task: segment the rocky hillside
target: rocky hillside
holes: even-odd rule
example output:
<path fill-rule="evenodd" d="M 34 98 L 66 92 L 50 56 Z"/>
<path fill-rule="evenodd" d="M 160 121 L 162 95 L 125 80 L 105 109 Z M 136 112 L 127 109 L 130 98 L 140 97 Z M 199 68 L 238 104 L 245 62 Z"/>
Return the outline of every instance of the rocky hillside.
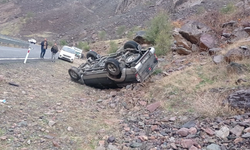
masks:
<path fill-rule="evenodd" d="M 200 8 L 210 11 L 214 9 L 223 7 L 224 4 L 231 2 L 230 0 L 219 1 L 213 0 L 193 0 L 189 1 L 185 0 L 170 0 L 166 1 L 160 0 L 142 0 L 138 1 L 126 0 L 101 0 L 97 1 L 85 0 L 55 0 L 51 1 L 47 0 L 32 1 L 28 0 L 1 0 L 0 7 L 1 12 L 0 19 L 1 34 L 17 37 L 25 40 L 31 37 L 41 40 L 45 37 L 51 40 L 59 41 L 61 40 L 65 40 L 69 43 L 81 41 L 94 41 L 98 40 L 98 33 L 101 31 L 106 33 L 106 39 L 112 39 L 120 37 L 118 36 L 123 36 L 135 26 L 145 27 L 147 21 L 157 12 L 161 10 L 169 12 L 173 19 L 184 19 L 192 14 L 197 14 Z M 123 29 L 122 35 L 117 36 L 117 30 Z"/>

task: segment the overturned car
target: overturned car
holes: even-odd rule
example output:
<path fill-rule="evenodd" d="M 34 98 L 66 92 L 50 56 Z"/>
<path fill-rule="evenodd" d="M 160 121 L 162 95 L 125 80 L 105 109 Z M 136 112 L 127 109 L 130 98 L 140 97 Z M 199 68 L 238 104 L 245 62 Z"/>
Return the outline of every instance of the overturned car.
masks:
<path fill-rule="evenodd" d="M 72 80 L 82 83 L 86 84 L 86 85 L 98 88 L 114 88 L 123 87 L 129 84 L 134 83 L 144 82 L 154 71 L 158 63 L 158 60 L 155 54 L 155 48 L 151 47 L 147 49 L 142 49 L 140 45 L 134 41 L 129 41 L 124 44 L 124 46 L 115 53 L 103 56 L 98 55 L 95 51 L 89 51 L 86 56 L 87 58 L 87 62 L 82 64 L 78 67 L 73 67 L 68 70 L 68 72 Z"/>

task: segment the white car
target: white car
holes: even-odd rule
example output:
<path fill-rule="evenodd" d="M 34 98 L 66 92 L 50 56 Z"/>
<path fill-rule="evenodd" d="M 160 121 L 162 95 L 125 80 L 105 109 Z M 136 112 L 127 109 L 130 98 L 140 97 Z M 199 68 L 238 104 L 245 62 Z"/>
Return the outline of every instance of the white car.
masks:
<path fill-rule="evenodd" d="M 61 59 L 69 61 L 73 63 L 75 56 L 75 50 L 71 47 L 67 46 L 63 46 L 61 50 L 60 51 L 58 58 L 59 59 Z"/>
<path fill-rule="evenodd" d="M 34 39 L 29 39 L 28 42 L 34 44 L 36 44 L 36 40 Z"/>

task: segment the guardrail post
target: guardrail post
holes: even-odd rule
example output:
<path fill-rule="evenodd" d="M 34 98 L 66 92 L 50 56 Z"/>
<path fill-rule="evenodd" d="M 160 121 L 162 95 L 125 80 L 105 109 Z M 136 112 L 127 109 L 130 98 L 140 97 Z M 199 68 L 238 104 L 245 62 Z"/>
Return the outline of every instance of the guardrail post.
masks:
<path fill-rule="evenodd" d="M 28 51 L 25 58 L 24 63 L 25 65 L 26 62 L 31 49 L 29 46 Z"/>

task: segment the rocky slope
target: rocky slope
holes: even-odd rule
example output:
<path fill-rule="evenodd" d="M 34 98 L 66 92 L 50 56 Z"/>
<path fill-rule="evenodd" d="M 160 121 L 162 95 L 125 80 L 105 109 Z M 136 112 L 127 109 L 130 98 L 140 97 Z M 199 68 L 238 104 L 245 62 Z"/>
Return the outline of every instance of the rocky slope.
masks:
<path fill-rule="evenodd" d="M 93 41 L 98 40 L 98 32 L 103 31 L 107 34 L 107 39 L 113 38 L 117 38 L 117 34 L 116 30 L 120 27 L 125 27 L 125 31 L 130 31 L 133 27 L 138 26 L 144 27 L 151 17 L 157 12 L 161 10 L 169 12 L 173 19 L 187 18 L 191 14 L 196 14 L 199 8 L 203 8 L 206 10 L 210 11 L 216 8 L 221 8 L 226 3 L 231 1 L 224 1 L 194 0 L 190 1 L 180 0 L 171 0 L 167 1 L 159 0 L 156 1 L 150 0 L 135 1 L 125 0 L 118 1 L 114 0 L 102 0 L 98 1 L 82 0 L 81 1 L 77 0 L 72 1 L 66 0 L 55 0 L 51 1 L 47 0 L 32 1 L 26 0 L 11 0 L 7 1 L 3 1 L 0 5 L 0 10 L 5 13 L 0 15 L 1 21 L 0 27 L 2 28 L 0 33 L 22 38 L 33 37 L 41 40 L 45 37 L 58 41 L 65 39 L 70 43 L 84 40 L 89 41 Z"/>

